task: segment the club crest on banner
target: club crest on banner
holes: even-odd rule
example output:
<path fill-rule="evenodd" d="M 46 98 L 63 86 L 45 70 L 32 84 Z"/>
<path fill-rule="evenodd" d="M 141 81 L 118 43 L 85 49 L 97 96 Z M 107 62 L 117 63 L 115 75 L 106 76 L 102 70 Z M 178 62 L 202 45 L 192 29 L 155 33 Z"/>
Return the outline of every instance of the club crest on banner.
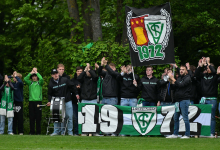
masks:
<path fill-rule="evenodd" d="M 171 31 L 172 30 L 171 19 L 169 12 L 162 8 L 160 11 L 161 15 L 155 15 L 145 14 L 140 16 L 132 17 L 133 12 L 132 10 L 127 13 L 127 17 L 126 21 L 127 27 L 127 33 L 130 43 L 131 46 L 135 53 L 136 52 L 137 52 L 139 57 L 139 61 L 142 62 L 151 60 L 158 59 L 164 60 L 165 56 L 165 52 L 164 51 L 168 44 Z"/>
<path fill-rule="evenodd" d="M 157 122 L 157 107 L 132 107 L 132 122 L 133 126 L 136 130 L 137 131 L 142 135 L 145 135 L 149 133 L 155 126 Z"/>

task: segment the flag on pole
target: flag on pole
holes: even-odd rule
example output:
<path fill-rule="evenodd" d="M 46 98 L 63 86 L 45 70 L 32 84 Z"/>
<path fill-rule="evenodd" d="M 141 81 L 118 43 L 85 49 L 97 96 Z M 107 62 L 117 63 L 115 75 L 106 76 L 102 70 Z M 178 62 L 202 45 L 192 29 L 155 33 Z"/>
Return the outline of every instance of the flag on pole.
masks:
<path fill-rule="evenodd" d="M 127 35 L 129 40 L 130 46 L 129 45 L 132 66 L 142 66 L 149 65 L 164 64 L 168 64 L 175 63 L 174 54 L 174 41 L 172 25 L 171 19 L 171 15 L 170 2 L 162 5 L 149 8 L 139 9 L 127 6 L 125 6 L 126 16 Z"/>

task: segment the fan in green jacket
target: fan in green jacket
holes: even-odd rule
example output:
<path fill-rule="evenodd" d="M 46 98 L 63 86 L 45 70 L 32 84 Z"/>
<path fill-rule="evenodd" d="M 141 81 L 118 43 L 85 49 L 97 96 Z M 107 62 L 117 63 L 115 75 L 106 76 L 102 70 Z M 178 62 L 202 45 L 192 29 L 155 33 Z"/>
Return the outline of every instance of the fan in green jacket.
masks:
<path fill-rule="evenodd" d="M 42 104 L 42 88 L 44 81 L 41 75 L 37 72 L 37 68 L 33 68 L 33 69 L 24 79 L 25 83 L 29 86 L 29 109 L 30 127 L 30 135 L 39 134 L 37 135 L 41 134 L 41 126 L 42 108 L 36 106 Z M 35 120 L 36 122 L 36 134 L 35 131 Z M 30 80 L 31 79 L 33 80 Z"/>

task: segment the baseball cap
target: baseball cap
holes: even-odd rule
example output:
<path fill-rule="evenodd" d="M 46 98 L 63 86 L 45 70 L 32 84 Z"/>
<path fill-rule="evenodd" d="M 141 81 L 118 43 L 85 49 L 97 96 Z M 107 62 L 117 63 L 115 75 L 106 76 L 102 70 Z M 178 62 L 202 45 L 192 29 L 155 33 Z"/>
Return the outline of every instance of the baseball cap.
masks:
<path fill-rule="evenodd" d="M 55 74 L 58 73 L 57 69 L 52 69 L 51 74 Z"/>

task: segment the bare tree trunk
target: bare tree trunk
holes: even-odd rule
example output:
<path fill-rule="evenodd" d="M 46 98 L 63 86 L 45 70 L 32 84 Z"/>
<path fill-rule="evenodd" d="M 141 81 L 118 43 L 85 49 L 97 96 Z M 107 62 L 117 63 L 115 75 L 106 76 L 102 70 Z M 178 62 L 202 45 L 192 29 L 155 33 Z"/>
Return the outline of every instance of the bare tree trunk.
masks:
<path fill-rule="evenodd" d="M 89 6 L 91 6 L 90 0 L 82 0 L 83 4 L 82 8 L 82 12 L 83 18 L 84 18 L 86 23 L 83 25 L 84 31 L 84 40 L 86 43 L 87 39 L 92 39 L 92 34 L 91 19 L 91 12 Z"/>
<path fill-rule="evenodd" d="M 127 35 L 127 29 L 126 20 L 124 20 L 123 32 L 122 37 L 122 43 L 124 47 L 127 43 L 129 43 L 129 41 Z"/>
<path fill-rule="evenodd" d="M 98 41 L 99 39 L 102 40 L 102 29 L 101 25 L 100 12 L 100 0 L 90 0 L 91 2 L 91 6 L 94 10 L 91 15 L 91 20 L 93 35 L 93 41 Z"/>
<path fill-rule="evenodd" d="M 120 17 L 122 14 L 121 9 L 122 11 L 123 5 L 123 0 L 117 0 L 117 29 L 118 29 L 116 33 L 117 33 L 116 37 L 115 38 L 115 42 L 119 42 L 117 43 L 121 44 L 122 36 L 122 28 L 120 28 L 120 24 L 122 24 L 122 19 L 121 21 Z"/>
<path fill-rule="evenodd" d="M 77 1 L 75 0 L 67 0 L 68 8 L 70 16 L 70 17 L 74 19 L 74 21 L 72 23 L 71 28 L 74 28 L 80 20 L 79 19 L 79 15 Z M 71 40 L 76 34 L 76 32 L 74 29 L 72 32 L 71 30 L 71 34 L 70 36 Z"/>

